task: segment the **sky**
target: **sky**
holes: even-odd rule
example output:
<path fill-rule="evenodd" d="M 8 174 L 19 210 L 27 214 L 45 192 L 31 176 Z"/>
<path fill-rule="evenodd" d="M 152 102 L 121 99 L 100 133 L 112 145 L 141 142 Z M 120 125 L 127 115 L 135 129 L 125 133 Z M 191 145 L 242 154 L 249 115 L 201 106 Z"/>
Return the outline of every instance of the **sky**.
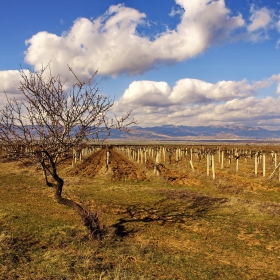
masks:
<path fill-rule="evenodd" d="M 100 1 L 94 0 L 11 0 L 0 3 L 0 105 L 5 104 L 5 93 L 11 98 L 22 98 L 19 88 L 21 69 L 29 69 L 37 71 L 49 63 L 54 74 L 58 73 L 65 79 L 69 77 L 68 64 L 81 79 L 87 79 L 98 69 L 97 80 L 100 94 L 105 94 L 115 99 L 113 110 L 119 116 L 130 110 L 140 126 L 177 125 L 195 126 L 204 125 L 242 125 L 266 128 L 272 130 L 280 130 L 280 0 L 104 0 Z"/>

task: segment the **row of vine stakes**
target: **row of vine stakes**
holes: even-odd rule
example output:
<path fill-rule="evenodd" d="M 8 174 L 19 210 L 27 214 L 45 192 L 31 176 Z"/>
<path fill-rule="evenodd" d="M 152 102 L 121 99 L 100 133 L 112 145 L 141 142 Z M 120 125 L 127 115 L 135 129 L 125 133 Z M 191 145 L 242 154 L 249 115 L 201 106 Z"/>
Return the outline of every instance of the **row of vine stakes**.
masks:
<path fill-rule="evenodd" d="M 175 164 L 178 164 L 183 158 L 187 158 L 189 155 L 189 160 L 190 166 L 193 172 L 195 171 L 194 162 L 194 156 L 196 155 L 198 162 L 201 162 L 202 158 L 206 158 L 206 175 L 210 177 L 210 168 L 211 170 L 213 180 L 216 178 L 215 161 L 215 155 L 218 155 L 218 162 L 220 166 L 220 169 L 224 169 L 225 160 L 228 160 L 229 166 L 234 158 L 235 160 L 235 171 L 239 172 L 239 162 L 240 158 L 244 158 L 246 164 L 249 159 L 254 159 L 254 174 L 258 175 L 258 166 L 262 161 L 262 176 L 265 177 L 267 169 L 266 162 L 266 154 L 270 154 L 274 169 L 269 178 L 270 179 L 273 177 L 278 169 L 279 173 L 279 182 L 280 180 L 280 163 L 277 162 L 278 156 L 276 151 L 265 152 L 261 150 L 260 151 L 254 150 L 231 148 L 232 149 L 217 147 L 213 148 L 205 147 L 191 147 L 153 146 L 140 146 L 118 145 L 113 146 L 109 145 L 123 154 L 129 159 L 135 161 L 139 164 L 146 164 L 148 160 L 154 161 L 154 174 L 159 175 L 158 171 L 156 167 L 159 164 L 166 164 L 168 159 L 170 165 L 175 157 Z M 106 166 L 108 166 L 110 161 L 110 149 L 108 149 L 108 145 L 96 145 L 90 144 L 79 148 L 73 149 L 72 163 L 72 167 L 74 167 L 78 161 L 82 161 L 84 157 L 86 157 L 98 150 L 102 148 L 106 148 Z M 15 151 L 11 151 L 6 146 L 1 146 L 1 156 L 12 157 L 15 155 Z M 26 147 L 25 149 L 25 153 L 29 153 L 33 151 Z"/>

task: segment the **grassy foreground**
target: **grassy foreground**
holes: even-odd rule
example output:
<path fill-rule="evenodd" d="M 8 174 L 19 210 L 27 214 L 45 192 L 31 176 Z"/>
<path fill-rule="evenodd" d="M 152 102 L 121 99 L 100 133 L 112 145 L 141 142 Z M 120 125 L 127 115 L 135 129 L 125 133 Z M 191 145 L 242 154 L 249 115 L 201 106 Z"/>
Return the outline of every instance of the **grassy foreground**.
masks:
<path fill-rule="evenodd" d="M 90 240 L 86 230 L 73 210 L 58 204 L 53 199 L 52 190 L 45 186 L 40 170 L 17 163 L 0 163 L 0 279 L 159 279 L 280 279 L 280 187 L 276 184 L 264 188 L 240 190 L 237 186 L 226 187 L 222 181 L 215 181 L 205 177 L 190 177 L 189 183 L 183 186 L 172 186 L 162 179 L 149 174 L 150 179 L 143 182 L 112 182 L 106 174 L 99 178 L 67 177 L 65 168 L 61 173 L 65 173 L 65 187 L 64 196 L 69 197 L 82 204 L 88 209 L 98 209 L 102 217 L 102 221 L 109 227 L 109 234 L 102 243 Z M 265 185 L 266 180 L 259 183 Z"/>

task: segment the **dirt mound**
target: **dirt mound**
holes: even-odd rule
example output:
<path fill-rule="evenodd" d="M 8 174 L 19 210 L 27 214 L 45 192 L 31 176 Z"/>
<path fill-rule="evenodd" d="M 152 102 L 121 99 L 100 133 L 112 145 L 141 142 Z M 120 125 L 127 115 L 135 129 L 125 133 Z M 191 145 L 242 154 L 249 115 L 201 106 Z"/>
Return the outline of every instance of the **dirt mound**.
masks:
<path fill-rule="evenodd" d="M 110 166 L 113 173 L 113 180 L 128 180 L 126 179 L 132 180 L 141 181 L 146 179 L 146 176 L 144 172 L 137 167 L 134 163 L 130 161 L 124 156 L 113 150 L 112 149 L 110 154 L 111 158 Z"/>
<path fill-rule="evenodd" d="M 89 177 L 94 177 L 97 175 L 102 173 L 107 174 L 111 174 L 113 180 L 130 180 L 141 181 L 146 179 L 145 173 L 125 157 L 114 150 L 109 148 L 109 160 L 108 169 L 106 166 L 106 155 L 107 151 L 105 148 L 96 152 L 79 164 L 73 169 L 66 174 L 73 176 L 81 175 Z"/>
<path fill-rule="evenodd" d="M 73 169 L 68 172 L 67 175 L 74 176 L 79 175 L 83 175 L 89 177 L 95 177 L 97 174 L 105 164 L 106 149 L 102 149 L 95 152 L 81 163 L 80 163 Z"/>

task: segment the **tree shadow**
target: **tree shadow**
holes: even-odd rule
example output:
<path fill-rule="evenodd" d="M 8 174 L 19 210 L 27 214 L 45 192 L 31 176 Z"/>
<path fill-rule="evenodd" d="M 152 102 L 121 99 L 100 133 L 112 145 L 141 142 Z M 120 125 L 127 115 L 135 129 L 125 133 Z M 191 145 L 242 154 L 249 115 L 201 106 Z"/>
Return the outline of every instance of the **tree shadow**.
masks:
<path fill-rule="evenodd" d="M 163 226 L 167 224 L 183 224 L 192 219 L 197 219 L 205 217 L 206 214 L 213 209 L 228 201 L 228 198 L 221 198 L 213 197 L 185 190 L 161 190 L 160 193 L 164 198 L 160 200 L 152 206 L 140 205 L 142 204 L 128 206 L 123 214 L 127 216 L 119 219 L 113 226 L 115 229 L 115 234 L 120 237 L 125 237 L 138 231 L 137 227 L 133 229 L 128 230 L 125 225 L 131 223 L 149 223 L 156 222 L 158 225 Z"/>

